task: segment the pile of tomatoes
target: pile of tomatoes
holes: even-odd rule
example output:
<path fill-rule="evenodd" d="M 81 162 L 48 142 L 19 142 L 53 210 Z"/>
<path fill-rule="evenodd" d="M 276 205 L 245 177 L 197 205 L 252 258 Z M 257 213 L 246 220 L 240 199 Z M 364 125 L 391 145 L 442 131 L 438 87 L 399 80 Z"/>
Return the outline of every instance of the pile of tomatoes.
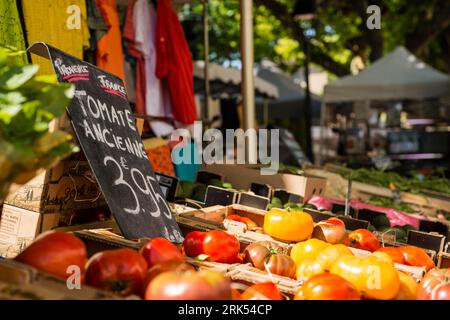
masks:
<path fill-rule="evenodd" d="M 233 264 L 247 263 L 268 273 L 299 280 L 302 284 L 293 298 L 298 300 L 313 299 L 337 299 L 341 300 L 370 299 L 450 299 L 450 270 L 441 270 L 434 268 L 434 263 L 424 250 L 413 246 L 393 247 L 382 247 L 377 239 L 369 230 L 361 229 L 347 233 L 343 221 L 334 218 L 314 224 L 310 216 L 303 212 L 272 210 L 265 215 L 264 232 L 276 239 L 294 244 L 283 246 L 271 241 L 257 242 L 243 247 L 236 237 L 224 231 L 217 230 L 206 232 L 194 231 L 187 234 L 183 244 L 178 246 L 162 238 L 151 239 L 140 251 L 124 248 L 99 252 L 88 259 L 84 243 L 72 234 L 59 232 L 50 232 L 42 234 L 15 259 L 33 266 L 38 269 L 62 278 L 67 278 L 69 267 L 78 266 L 82 276 L 82 283 L 123 296 L 136 295 L 148 300 L 173 299 L 187 300 L 192 299 L 257 299 L 281 300 L 286 298 L 273 282 L 259 283 L 242 290 L 233 289 L 233 283 L 221 273 L 208 270 L 197 270 L 186 261 L 186 257 L 215 262 Z M 419 285 L 412 277 L 395 269 L 395 263 L 424 267 L 428 272 Z M 366 250 L 368 255 L 363 257 L 355 256 L 350 247 Z"/>
<path fill-rule="evenodd" d="M 193 232 L 187 236 L 182 249 L 163 238 L 153 238 L 139 251 L 127 248 L 108 250 L 97 253 L 88 259 L 86 247 L 80 239 L 70 233 L 56 232 L 47 232 L 37 237 L 34 242 L 14 259 L 32 266 L 39 270 L 64 279 L 72 275 L 72 271 L 77 267 L 81 275 L 81 282 L 99 289 L 125 297 L 133 295 L 149 300 L 205 300 L 218 299 L 222 300 L 239 299 L 265 299 L 282 300 L 282 295 L 276 286 L 272 283 L 262 283 L 251 286 L 242 292 L 232 288 L 232 282 L 221 273 L 208 270 L 196 270 L 192 265 L 187 263 L 184 252 L 194 255 L 202 255 L 213 261 L 228 263 L 242 262 L 242 257 L 239 253 L 240 245 L 237 239 L 223 231 L 212 231 L 204 233 Z"/>

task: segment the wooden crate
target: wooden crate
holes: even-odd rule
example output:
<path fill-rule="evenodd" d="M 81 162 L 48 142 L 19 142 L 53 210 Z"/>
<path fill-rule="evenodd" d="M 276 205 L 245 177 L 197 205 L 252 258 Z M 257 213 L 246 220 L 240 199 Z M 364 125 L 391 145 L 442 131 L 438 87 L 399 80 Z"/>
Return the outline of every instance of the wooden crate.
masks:
<path fill-rule="evenodd" d="M 0 299 L 15 300 L 82 300 L 99 300 L 97 299 L 117 300 L 122 298 L 115 295 L 102 291 L 96 289 L 87 285 L 82 284 L 80 289 L 70 290 L 67 285 L 65 280 L 53 276 L 39 271 L 32 267 L 12 260 L 5 259 L 0 261 Z"/>

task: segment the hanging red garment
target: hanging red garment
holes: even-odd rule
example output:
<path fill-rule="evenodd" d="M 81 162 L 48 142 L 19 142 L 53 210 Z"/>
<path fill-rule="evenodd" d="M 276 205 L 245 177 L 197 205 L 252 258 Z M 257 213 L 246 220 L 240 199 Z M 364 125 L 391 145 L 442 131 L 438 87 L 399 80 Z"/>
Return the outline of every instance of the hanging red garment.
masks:
<path fill-rule="evenodd" d="M 108 28 L 107 33 L 98 41 L 97 48 L 97 66 L 102 69 L 111 73 L 119 77 L 124 81 L 123 53 L 120 26 L 116 4 L 116 0 L 96 0 L 97 6 Z"/>
<path fill-rule="evenodd" d="M 136 0 L 129 0 L 127 9 L 126 18 L 123 31 L 124 38 L 126 39 L 128 44 L 127 49 L 128 54 L 136 59 L 136 92 L 135 111 L 137 114 L 146 115 L 145 101 L 146 97 L 145 94 L 146 90 L 145 63 L 144 56 L 142 52 L 136 48 L 135 43 L 135 35 L 133 19 L 133 15 L 134 7 Z M 146 127 L 147 129 L 147 122 Z"/>
<path fill-rule="evenodd" d="M 156 64 L 156 74 L 159 79 L 167 78 L 169 89 L 173 115 L 175 119 L 183 124 L 192 124 L 197 118 L 197 113 L 194 96 L 193 83 L 193 66 L 191 54 L 181 25 L 179 21 L 176 13 L 172 6 L 171 0 L 159 0 L 157 7 L 156 46 L 157 61 Z"/>

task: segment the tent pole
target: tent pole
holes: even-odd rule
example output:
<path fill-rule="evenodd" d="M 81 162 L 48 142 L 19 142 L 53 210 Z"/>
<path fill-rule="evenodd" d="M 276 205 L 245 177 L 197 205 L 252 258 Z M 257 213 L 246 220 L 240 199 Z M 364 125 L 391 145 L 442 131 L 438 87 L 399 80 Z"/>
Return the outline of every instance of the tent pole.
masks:
<path fill-rule="evenodd" d="M 242 70 L 242 94 L 244 121 L 244 130 L 250 130 L 255 129 L 255 110 L 254 87 L 254 74 L 253 70 L 254 60 L 253 35 L 253 0 L 240 0 L 241 22 L 240 20 L 241 36 L 241 48 Z M 247 162 L 252 163 L 257 163 L 257 139 L 256 134 L 250 134 L 249 132 L 246 147 Z"/>
<path fill-rule="evenodd" d="M 323 99 L 321 105 L 320 125 L 320 135 L 319 152 L 316 163 L 319 165 L 322 165 L 323 158 L 324 136 L 325 125 L 326 107 L 327 105 L 325 101 Z"/>
<path fill-rule="evenodd" d="M 204 51 L 204 102 L 201 111 L 201 120 L 204 121 L 208 120 L 209 106 L 210 89 L 209 78 L 209 32 L 208 9 L 208 0 L 203 0 L 203 29 Z"/>

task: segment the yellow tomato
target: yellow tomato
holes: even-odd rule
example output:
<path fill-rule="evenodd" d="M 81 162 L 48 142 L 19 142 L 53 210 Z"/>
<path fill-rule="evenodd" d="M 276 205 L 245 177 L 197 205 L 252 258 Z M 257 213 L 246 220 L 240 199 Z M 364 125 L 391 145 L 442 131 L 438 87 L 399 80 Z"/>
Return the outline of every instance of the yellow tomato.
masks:
<path fill-rule="evenodd" d="M 400 282 L 398 273 L 392 264 L 372 256 L 367 257 L 345 256 L 338 259 L 333 265 L 330 271 L 332 273 L 340 276 L 352 283 L 366 298 L 372 299 L 387 300 L 392 299 L 398 294 L 400 287 Z"/>
<path fill-rule="evenodd" d="M 418 288 L 418 284 L 415 279 L 404 273 L 400 271 L 397 271 L 399 276 L 400 282 L 400 289 L 398 293 L 395 298 L 397 300 L 415 300 L 416 298 Z"/>
<path fill-rule="evenodd" d="M 296 242 L 306 240 L 311 236 L 314 226 L 313 220 L 310 215 L 302 211 L 286 211 L 278 209 L 272 209 L 266 213 L 264 220 L 264 232 L 277 239 L 284 241 L 291 241 Z"/>
<path fill-rule="evenodd" d="M 370 255 L 382 261 L 392 264 L 394 264 L 393 260 L 392 259 L 389 254 L 379 251 L 375 251 L 377 252 L 374 252 Z"/>
<path fill-rule="evenodd" d="M 303 260 L 298 266 L 297 268 L 296 275 L 297 280 L 301 280 L 305 281 L 315 275 L 322 274 L 320 273 L 326 272 L 325 271 L 321 264 L 315 260 L 307 259 L 308 260 Z"/>
<path fill-rule="evenodd" d="M 316 261 L 321 264 L 324 270 L 329 271 L 336 260 L 343 256 L 352 256 L 354 255 L 352 251 L 346 246 L 342 244 L 335 244 L 337 245 L 332 245 L 328 247 L 327 247 L 323 250 L 317 255 Z"/>
<path fill-rule="evenodd" d="M 304 260 L 309 260 L 307 259 L 313 260 L 317 257 L 320 252 L 331 245 L 321 240 L 315 239 L 309 239 L 309 240 L 297 243 L 293 247 L 290 254 L 296 265 L 298 267 L 300 263 Z"/>

